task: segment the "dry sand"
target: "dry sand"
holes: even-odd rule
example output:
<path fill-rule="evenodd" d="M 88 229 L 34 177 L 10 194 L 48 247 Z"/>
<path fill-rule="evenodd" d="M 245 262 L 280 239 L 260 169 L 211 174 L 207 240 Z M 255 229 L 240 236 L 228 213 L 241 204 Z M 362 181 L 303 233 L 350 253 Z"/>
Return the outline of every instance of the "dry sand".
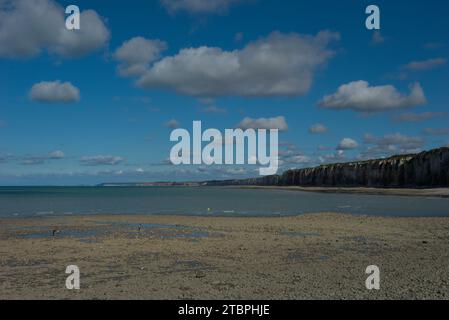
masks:
<path fill-rule="evenodd" d="M 326 213 L 289 217 L 254 217 L 248 218 L 226 217 L 146 216 L 80 216 L 19 219 L 0 219 L 0 299 L 261 299 L 449 299 L 449 218 L 399 218 L 356 216 Z M 381 273 L 381 289 L 370 291 L 365 288 L 365 267 L 373 264 L 379 266 Z M 81 273 L 81 290 L 69 290 L 65 288 L 65 267 L 72 264 L 79 266 Z M 55 237 L 50 236 L 53 228 L 61 230 Z M 138 224 L 144 224 L 139 233 Z"/>

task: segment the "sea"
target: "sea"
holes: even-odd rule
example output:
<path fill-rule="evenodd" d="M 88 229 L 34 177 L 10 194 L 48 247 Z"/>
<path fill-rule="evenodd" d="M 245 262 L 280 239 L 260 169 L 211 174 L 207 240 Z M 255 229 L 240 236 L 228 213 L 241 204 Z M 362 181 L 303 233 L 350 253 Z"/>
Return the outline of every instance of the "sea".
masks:
<path fill-rule="evenodd" d="M 392 216 L 449 216 L 449 198 L 347 194 L 339 193 L 320 193 L 299 191 L 267 189 L 248 189 L 220 187 L 0 187 L 0 217 L 27 217 L 61 215 L 88 215 L 103 214 L 148 215 L 194 215 L 217 216 L 283 216 L 322 212 L 334 212 L 361 215 Z"/>

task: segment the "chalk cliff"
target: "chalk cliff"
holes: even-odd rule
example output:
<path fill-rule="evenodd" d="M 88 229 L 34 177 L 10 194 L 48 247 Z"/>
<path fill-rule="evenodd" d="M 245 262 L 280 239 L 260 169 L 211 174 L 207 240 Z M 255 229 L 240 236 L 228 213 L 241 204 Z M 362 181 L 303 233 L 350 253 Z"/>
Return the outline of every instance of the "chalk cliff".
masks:
<path fill-rule="evenodd" d="M 449 148 L 440 148 L 415 154 L 393 156 L 388 158 L 344 163 L 329 164 L 311 168 L 289 170 L 280 175 L 277 175 L 239 180 L 211 181 L 204 182 L 203 185 L 249 185 L 272 186 L 300 186 L 369 187 L 449 187 Z"/>

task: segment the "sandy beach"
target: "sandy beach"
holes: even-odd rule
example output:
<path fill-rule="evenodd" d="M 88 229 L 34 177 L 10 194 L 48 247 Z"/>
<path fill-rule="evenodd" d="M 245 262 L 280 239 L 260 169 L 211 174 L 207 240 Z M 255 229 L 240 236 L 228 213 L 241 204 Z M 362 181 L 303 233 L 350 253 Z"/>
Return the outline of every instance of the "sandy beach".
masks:
<path fill-rule="evenodd" d="M 0 299 L 284 299 L 449 299 L 449 218 L 406 218 L 357 216 L 329 213 L 320 213 L 288 217 L 247 217 L 130 216 L 108 215 L 0 219 Z M 65 289 L 65 267 L 72 264 L 77 265 L 81 273 L 81 290 Z M 365 288 L 366 266 L 375 264 L 380 268 L 381 289 L 369 291 Z M 53 238 L 52 230 L 59 230 Z"/>
<path fill-rule="evenodd" d="M 449 188 L 381 188 L 359 187 L 314 187 L 292 186 L 234 186 L 234 188 L 251 189 L 271 189 L 275 190 L 298 191 L 328 193 L 364 194 L 369 195 L 379 195 L 402 196 L 429 197 L 434 197 L 449 198 Z"/>

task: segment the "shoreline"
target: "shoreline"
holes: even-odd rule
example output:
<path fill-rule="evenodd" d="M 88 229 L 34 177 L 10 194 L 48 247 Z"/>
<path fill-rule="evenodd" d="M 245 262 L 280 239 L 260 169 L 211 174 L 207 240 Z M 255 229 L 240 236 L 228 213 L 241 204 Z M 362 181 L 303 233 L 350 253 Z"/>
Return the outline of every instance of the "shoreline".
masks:
<path fill-rule="evenodd" d="M 395 196 L 431 197 L 449 198 L 449 188 L 425 188 L 421 189 L 409 188 L 383 188 L 361 187 L 313 187 L 291 186 L 222 186 L 225 187 L 248 189 L 270 189 L 275 190 L 298 191 L 324 193 L 336 193 L 357 194 Z"/>
<path fill-rule="evenodd" d="M 333 213 L 316 213 L 296 216 L 276 217 L 144 216 L 111 215 L 22 218 L 0 219 L 0 299 L 251 299 L 449 299 L 449 255 L 447 248 L 449 241 L 449 217 L 386 217 L 362 216 Z M 65 266 L 74 264 L 79 266 L 81 274 L 81 289 L 72 291 L 65 288 Z M 366 266 L 378 265 L 381 271 L 381 291 L 370 291 L 365 288 Z M 53 238 L 51 230 L 60 230 Z"/>

